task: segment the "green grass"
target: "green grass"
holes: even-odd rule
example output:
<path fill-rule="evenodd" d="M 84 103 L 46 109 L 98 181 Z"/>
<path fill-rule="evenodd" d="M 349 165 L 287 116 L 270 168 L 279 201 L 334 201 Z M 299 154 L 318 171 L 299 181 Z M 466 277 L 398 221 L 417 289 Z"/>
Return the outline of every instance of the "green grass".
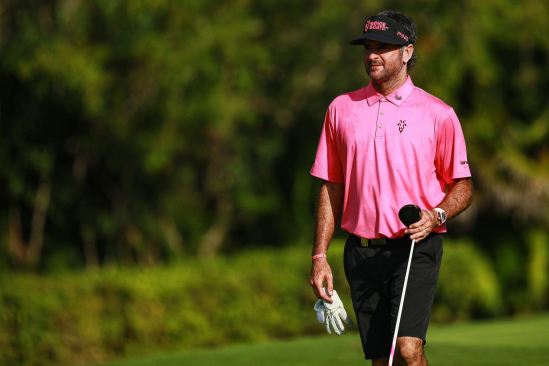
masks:
<path fill-rule="evenodd" d="M 438 366 L 469 365 L 467 366 L 510 365 L 549 366 L 549 315 L 539 315 L 528 318 L 468 323 L 446 326 L 431 326 L 428 335 L 428 342 L 425 349 L 430 364 Z M 335 364 L 354 365 L 370 365 L 364 360 L 357 332 L 349 332 L 346 336 L 332 336 L 306 337 L 260 344 L 231 346 L 217 349 L 189 351 L 175 354 L 155 356 L 127 360 L 106 364 L 102 366 L 168 366 L 172 365 L 201 366 L 221 365 L 226 366 L 250 366 L 254 365 L 267 366 L 292 365 L 299 366 L 331 366 Z"/>

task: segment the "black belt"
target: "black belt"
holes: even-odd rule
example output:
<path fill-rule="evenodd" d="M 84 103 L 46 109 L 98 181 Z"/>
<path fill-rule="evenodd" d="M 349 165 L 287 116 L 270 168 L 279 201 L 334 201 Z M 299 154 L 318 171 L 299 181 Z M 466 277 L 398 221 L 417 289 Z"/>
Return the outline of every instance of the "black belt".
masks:
<path fill-rule="evenodd" d="M 387 243 L 387 241 L 385 237 L 377 239 L 372 239 L 360 238 L 361 240 L 361 244 L 362 246 L 377 245 L 386 245 Z"/>
<path fill-rule="evenodd" d="M 395 238 L 387 238 L 383 237 L 378 239 L 369 239 L 363 238 L 356 236 L 360 239 L 361 245 L 367 247 L 372 245 L 377 246 L 389 244 L 410 244 L 411 242 L 410 235 L 404 235 L 406 236 Z M 431 232 L 427 237 L 422 240 L 425 240 L 429 238 L 434 235 L 440 235 L 439 233 Z M 357 236 L 354 233 L 353 235 Z"/>

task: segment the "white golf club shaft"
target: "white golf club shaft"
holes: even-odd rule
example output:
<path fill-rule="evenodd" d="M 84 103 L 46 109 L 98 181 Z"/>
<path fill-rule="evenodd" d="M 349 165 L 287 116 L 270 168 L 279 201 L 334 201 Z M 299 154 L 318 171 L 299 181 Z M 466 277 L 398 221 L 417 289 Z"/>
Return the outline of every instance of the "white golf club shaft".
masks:
<path fill-rule="evenodd" d="M 398 333 L 401 316 L 407 285 L 411 263 L 414 248 L 415 244 L 415 239 L 412 241 L 411 248 L 407 268 L 405 276 L 404 284 L 398 313 L 396 325 L 393 339 L 389 361 L 389 366 L 392 366 L 396 344 L 396 341 Z"/>

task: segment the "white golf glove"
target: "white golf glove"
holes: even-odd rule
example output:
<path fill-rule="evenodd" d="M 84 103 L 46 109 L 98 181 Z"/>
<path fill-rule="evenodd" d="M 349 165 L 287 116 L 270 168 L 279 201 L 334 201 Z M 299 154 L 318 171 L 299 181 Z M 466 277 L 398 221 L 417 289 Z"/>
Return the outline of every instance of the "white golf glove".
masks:
<path fill-rule="evenodd" d="M 349 325 L 354 325 L 347 314 L 341 301 L 335 289 L 332 294 L 331 299 L 334 301 L 331 303 L 320 298 L 313 307 L 317 312 L 317 318 L 320 323 L 325 323 L 327 332 L 331 335 L 330 324 L 338 336 L 346 333 L 346 331 L 341 320 L 342 319 Z M 323 291 L 328 294 L 326 286 Z"/>

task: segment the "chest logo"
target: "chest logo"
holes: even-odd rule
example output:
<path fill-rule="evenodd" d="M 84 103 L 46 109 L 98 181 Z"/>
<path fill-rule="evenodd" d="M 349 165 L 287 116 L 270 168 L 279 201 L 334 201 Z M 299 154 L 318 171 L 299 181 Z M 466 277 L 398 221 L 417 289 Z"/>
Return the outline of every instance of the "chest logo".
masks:
<path fill-rule="evenodd" d="M 402 133 L 404 129 L 404 128 L 406 125 L 406 120 L 400 120 L 400 122 L 398 124 L 400 133 Z"/>

